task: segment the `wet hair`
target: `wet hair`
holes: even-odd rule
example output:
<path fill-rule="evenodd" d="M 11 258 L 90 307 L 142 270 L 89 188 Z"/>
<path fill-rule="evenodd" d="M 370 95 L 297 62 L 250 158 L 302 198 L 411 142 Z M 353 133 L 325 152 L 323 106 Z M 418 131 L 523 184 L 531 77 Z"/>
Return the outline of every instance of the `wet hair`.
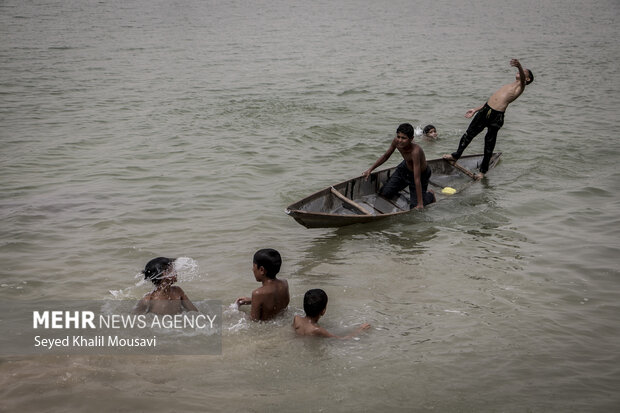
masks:
<path fill-rule="evenodd" d="M 162 281 L 162 276 L 164 272 L 171 268 L 174 263 L 175 259 L 168 258 L 164 257 L 159 257 L 151 260 L 146 264 L 145 268 L 142 272 L 145 280 L 150 279 L 154 285 L 159 285 Z"/>
<path fill-rule="evenodd" d="M 533 72 L 529 69 L 525 69 L 528 70 L 529 74 L 529 81 L 526 80 L 526 85 L 528 85 L 534 81 L 534 77 Z"/>
<path fill-rule="evenodd" d="M 412 139 L 414 135 L 414 129 L 412 125 L 408 123 L 404 123 L 398 126 L 396 133 L 400 133 L 399 132 L 404 134 L 410 139 Z"/>
<path fill-rule="evenodd" d="M 267 277 L 272 279 L 275 278 L 279 271 L 281 266 L 282 260 L 279 252 L 274 249 L 262 249 L 257 251 L 254 255 L 253 259 L 253 263 L 257 265 L 258 268 L 262 267 L 265 269 Z"/>
<path fill-rule="evenodd" d="M 424 135 L 425 134 L 429 134 L 427 133 L 430 132 L 431 129 L 435 129 L 436 130 L 435 126 L 431 124 L 430 124 L 426 126 L 425 126 L 423 130 Z"/>
<path fill-rule="evenodd" d="M 304 298 L 303 305 L 306 316 L 310 317 L 314 317 L 319 316 L 326 307 L 328 300 L 327 294 L 321 289 L 310 289 L 305 293 Z"/>

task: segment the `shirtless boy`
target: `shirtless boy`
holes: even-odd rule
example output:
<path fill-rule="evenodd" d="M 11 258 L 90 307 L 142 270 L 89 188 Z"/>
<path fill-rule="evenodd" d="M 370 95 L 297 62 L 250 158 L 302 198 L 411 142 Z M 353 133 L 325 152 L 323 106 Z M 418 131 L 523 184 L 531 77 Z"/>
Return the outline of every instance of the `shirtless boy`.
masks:
<path fill-rule="evenodd" d="M 311 289 L 306 292 L 304 296 L 304 305 L 305 317 L 295 316 L 293 322 L 293 326 L 296 334 L 304 336 L 315 336 L 337 338 L 350 338 L 370 328 L 370 324 L 363 324 L 351 334 L 342 337 L 334 335 L 322 327 L 318 325 L 318 320 L 325 314 L 328 298 L 325 292 L 321 289 Z"/>
<path fill-rule="evenodd" d="M 385 153 L 367 170 L 362 174 L 367 180 L 371 172 L 389 159 L 396 149 L 400 152 L 404 160 L 397 167 L 395 171 L 380 190 L 379 194 L 384 197 L 389 199 L 397 195 L 399 191 L 409 186 L 410 190 L 410 208 L 414 208 L 419 210 L 423 209 L 425 205 L 435 202 L 434 192 L 428 189 L 428 185 L 431 175 L 431 170 L 427 165 L 424 152 L 420 146 L 413 142 L 414 129 L 412 125 L 404 123 L 397 128 L 396 136 Z"/>
<path fill-rule="evenodd" d="M 505 85 L 495 92 L 484 105 L 468 110 L 465 115 L 466 118 L 470 118 L 476 114 L 464 135 L 461 137 L 457 151 L 451 154 L 444 155 L 443 158 L 453 163 L 459 159 L 470 142 L 486 127 L 487 131 L 485 138 L 483 161 L 480 166 L 480 173 L 475 175 L 477 179 L 481 179 L 488 170 L 491 157 L 495 146 L 497 134 L 504 122 L 504 114 L 509 104 L 515 100 L 524 92 L 525 86 L 533 82 L 534 78 L 533 73 L 528 69 L 523 69 L 518 59 L 512 59 L 509 64 L 518 69 L 515 81 Z"/>
<path fill-rule="evenodd" d="M 236 300 L 237 306 L 246 305 L 251 305 L 250 318 L 254 321 L 265 321 L 273 318 L 288 307 L 290 299 L 287 280 L 276 278 L 281 266 L 282 261 L 279 252 L 273 249 L 261 249 L 255 253 L 253 260 L 253 273 L 257 282 L 261 282 L 262 286 L 254 290 L 251 297 L 241 297 Z"/>
<path fill-rule="evenodd" d="M 159 315 L 172 315 L 179 314 L 185 311 L 199 311 L 189 299 L 181 288 L 173 285 L 177 280 L 177 276 L 174 266 L 174 259 L 159 257 L 152 260 L 147 263 L 143 272 L 145 279 L 150 279 L 155 286 L 154 290 L 143 297 L 135 307 L 134 312 L 139 314 L 152 313 Z"/>

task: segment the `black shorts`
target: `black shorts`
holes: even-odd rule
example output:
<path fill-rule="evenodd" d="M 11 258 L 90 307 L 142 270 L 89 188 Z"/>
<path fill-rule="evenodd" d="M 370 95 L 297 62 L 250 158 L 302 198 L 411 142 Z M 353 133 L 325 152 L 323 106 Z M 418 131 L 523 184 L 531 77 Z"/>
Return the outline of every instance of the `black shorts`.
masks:
<path fill-rule="evenodd" d="M 380 190 L 379 194 L 384 197 L 389 199 L 394 197 L 403 189 L 409 186 L 410 192 L 410 207 L 413 208 L 417 206 L 417 201 L 415 181 L 413 172 L 407 168 L 406 161 L 404 161 L 399 164 L 394 172 Z M 422 189 L 423 204 L 426 205 L 434 202 L 435 198 L 433 194 L 428 191 L 428 185 L 432 173 L 431 168 L 427 166 L 426 170 L 422 172 L 420 178 Z"/>

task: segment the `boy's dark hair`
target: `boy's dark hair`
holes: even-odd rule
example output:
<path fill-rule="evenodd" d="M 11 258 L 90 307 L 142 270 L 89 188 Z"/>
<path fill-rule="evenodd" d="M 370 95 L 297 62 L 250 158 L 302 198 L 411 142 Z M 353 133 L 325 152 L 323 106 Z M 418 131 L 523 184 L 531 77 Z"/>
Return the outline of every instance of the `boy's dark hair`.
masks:
<path fill-rule="evenodd" d="M 315 317 L 321 314 L 321 313 L 326 307 L 328 300 L 327 294 L 321 289 L 311 289 L 306 292 L 304 296 L 304 301 L 303 303 L 306 316 L 311 317 Z"/>
<path fill-rule="evenodd" d="M 156 286 L 162 283 L 162 274 L 172 266 L 175 260 L 176 259 L 172 259 L 164 257 L 159 257 L 149 261 L 142 272 L 145 280 L 150 279 Z"/>
<path fill-rule="evenodd" d="M 529 73 L 529 81 L 526 80 L 526 85 L 528 85 L 534 81 L 534 77 L 533 72 L 529 69 L 527 69 Z"/>
<path fill-rule="evenodd" d="M 253 263 L 257 265 L 258 269 L 263 266 L 266 272 L 266 276 L 271 279 L 275 278 L 279 271 L 281 266 L 282 260 L 280 255 L 278 251 L 274 249 L 262 249 L 257 251 L 254 255 L 253 259 Z"/>
<path fill-rule="evenodd" d="M 426 134 L 432 129 L 436 129 L 434 125 L 430 124 L 426 126 L 425 126 L 423 130 L 423 133 Z"/>
<path fill-rule="evenodd" d="M 404 134 L 410 139 L 412 139 L 414 134 L 414 129 L 412 125 L 408 123 L 404 123 L 398 126 L 396 133 L 397 132 L 398 133 L 399 132 Z"/>

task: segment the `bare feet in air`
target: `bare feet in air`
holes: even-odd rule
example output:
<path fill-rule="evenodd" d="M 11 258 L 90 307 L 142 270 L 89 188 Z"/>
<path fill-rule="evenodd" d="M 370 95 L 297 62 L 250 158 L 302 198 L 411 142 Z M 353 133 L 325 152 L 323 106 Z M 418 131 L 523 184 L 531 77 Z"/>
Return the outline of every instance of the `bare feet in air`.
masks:
<path fill-rule="evenodd" d="M 451 154 L 444 154 L 442 158 L 452 164 L 456 162 L 456 161 L 452 156 Z"/>

